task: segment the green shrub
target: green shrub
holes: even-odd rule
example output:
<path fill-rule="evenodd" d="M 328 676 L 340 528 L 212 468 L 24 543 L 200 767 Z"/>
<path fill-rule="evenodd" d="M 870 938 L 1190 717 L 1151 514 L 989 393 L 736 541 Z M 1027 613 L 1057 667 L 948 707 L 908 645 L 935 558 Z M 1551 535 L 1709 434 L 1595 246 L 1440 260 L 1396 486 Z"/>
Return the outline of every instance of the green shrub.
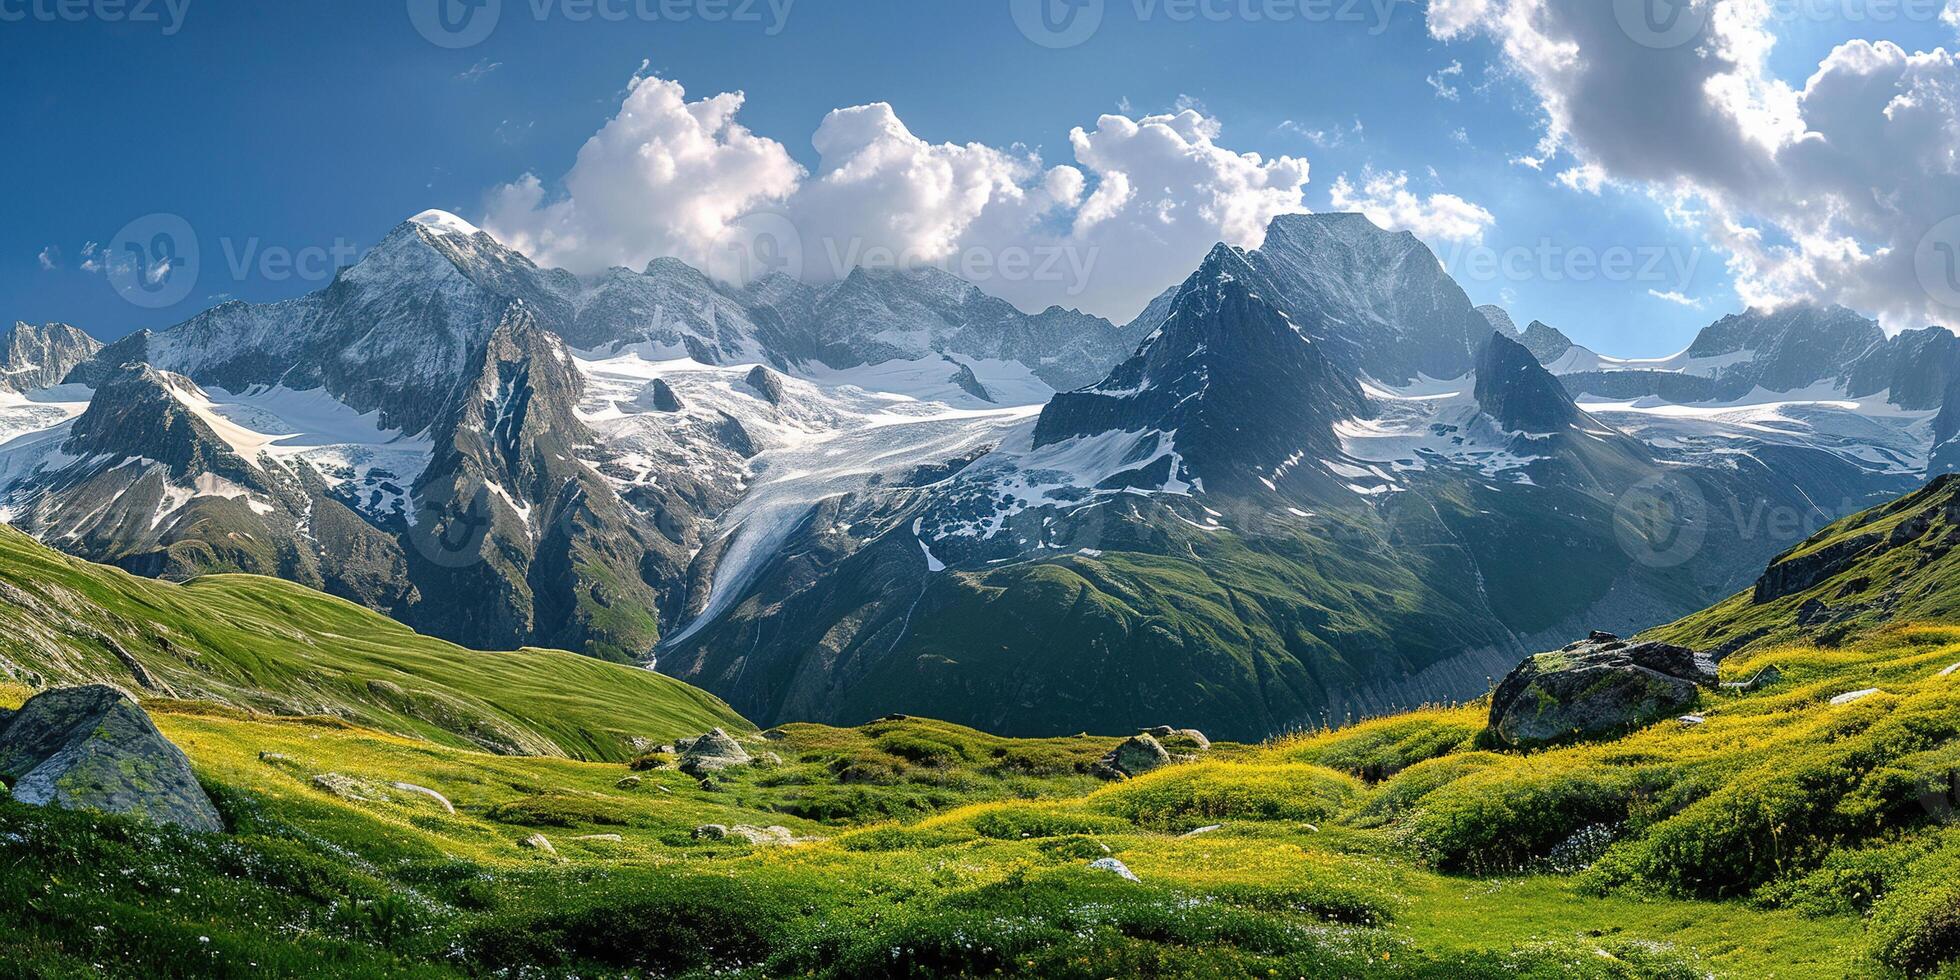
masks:
<path fill-rule="evenodd" d="M 1518 871 L 1531 867 L 1584 828 L 1624 821 L 1634 794 L 1634 781 L 1628 773 L 1590 768 L 1561 755 L 1517 760 L 1514 765 L 1492 766 L 1462 775 L 1428 795 L 1407 822 L 1404 839 L 1427 861 L 1440 869 L 1494 874 Z"/>
<path fill-rule="evenodd" d="M 1316 735 L 1282 745 L 1279 754 L 1289 760 L 1329 767 L 1361 777 L 1368 782 L 1378 782 L 1419 763 L 1445 755 L 1470 743 L 1484 725 L 1475 716 L 1465 712 L 1429 711 L 1364 723 L 1348 729 Z"/>
<path fill-rule="evenodd" d="M 1414 764 L 1378 786 L 1365 798 L 1356 815 L 1364 821 L 1377 823 L 1401 818 L 1414 809 L 1429 795 L 1457 780 L 1492 767 L 1507 764 L 1507 757 L 1487 752 L 1472 752 L 1448 755 Z"/>
<path fill-rule="evenodd" d="M 548 793 L 524 798 L 492 807 L 485 815 L 491 820 L 502 823 L 534 827 L 561 827 L 566 828 L 588 825 L 624 826 L 628 821 L 621 816 L 622 808 L 602 797 L 565 793 Z"/>
<path fill-rule="evenodd" d="M 1650 828 L 1643 837 L 1616 849 L 1595 871 L 1597 885 L 1639 881 L 1682 894 L 1704 897 L 1723 897 L 1744 894 L 1776 878 L 1812 868 L 1838 843 L 1834 807 L 1858 776 L 1839 753 L 1817 753 L 1807 757 L 1780 758 L 1755 770 L 1735 774 L 1731 782 Z"/>
<path fill-rule="evenodd" d="M 527 971 L 540 968 L 597 968 L 665 973 L 715 969 L 764 960 L 772 951 L 776 940 L 807 906 L 807 896 L 757 875 L 740 880 L 716 875 L 659 873 L 574 895 L 546 905 L 529 907 L 477 921 L 465 932 L 460 946 L 470 961 L 482 971 Z"/>
<path fill-rule="evenodd" d="M 986 809 L 971 820 L 975 832 L 984 837 L 1000 840 L 1059 837 L 1069 835 L 1115 834 L 1130 831 L 1129 825 L 1121 819 L 1037 804 L 1005 804 Z"/>
<path fill-rule="evenodd" d="M 1353 778 L 1322 767 L 1291 763 L 1217 763 L 1205 762 L 1171 766 L 1107 789 L 1090 797 L 1090 805 L 1099 811 L 1120 816 L 1142 826 L 1175 829 L 1232 819 L 1320 821 L 1330 818 L 1358 788 Z"/>

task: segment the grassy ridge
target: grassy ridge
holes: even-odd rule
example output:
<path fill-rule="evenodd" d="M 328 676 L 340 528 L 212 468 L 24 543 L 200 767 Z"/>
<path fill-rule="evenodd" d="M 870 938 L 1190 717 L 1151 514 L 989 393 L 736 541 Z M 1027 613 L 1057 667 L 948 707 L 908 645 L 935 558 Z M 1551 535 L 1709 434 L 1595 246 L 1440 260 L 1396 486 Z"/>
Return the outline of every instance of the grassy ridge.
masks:
<path fill-rule="evenodd" d="M 658 743 L 716 726 L 744 730 L 752 728 L 717 698 L 661 675 L 558 651 L 476 652 L 423 636 L 365 609 L 283 581 L 245 576 L 210 576 L 179 585 L 144 579 L 60 555 L 12 529 L 0 525 L 0 671 L 37 685 L 104 680 L 155 696 L 205 700 L 277 715 L 328 715 L 446 745 L 515 753 L 615 760 L 628 758 L 639 743 Z"/>

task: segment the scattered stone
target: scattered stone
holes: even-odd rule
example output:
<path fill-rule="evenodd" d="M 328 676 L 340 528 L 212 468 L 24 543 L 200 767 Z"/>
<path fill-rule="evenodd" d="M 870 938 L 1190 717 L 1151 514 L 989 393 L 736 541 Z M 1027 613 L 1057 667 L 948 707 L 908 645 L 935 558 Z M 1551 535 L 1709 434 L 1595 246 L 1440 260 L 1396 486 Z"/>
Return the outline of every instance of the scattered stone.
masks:
<path fill-rule="evenodd" d="M 1943 669 L 1937 676 L 1942 677 L 1948 677 L 1960 671 L 1960 662 Z"/>
<path fill-rule="evenodd" d="M 1089 862 L 1088 869 L 1112 873 L 1126 880 L 1140 883 L 1140 879 L 1121 861 L 1113 857 L 1105 857 Z"/>
<path fill-rule="evenodd" d="M 456 810 L 452 803 L 440 793 L 432 789 L 405 782 L 394 782 L 390 785 L 395 789 L 428 797 L 450 814 L 454 814 Z"/>
<path fill-rule="evenodd" d="M 709 824 L 697 827 L 693 832 L 693 837 L 698 840 L 722 840 L 728 836 L 729 830 L 728 826 L 717 824 Z"/>
<path fill-rule="evenodd" d="M 1870 696 L 1883 693 L 1880 689 L 1870 688 L 1841 694 L 1830 699 L 1831 706 L 1840 706 L 1854 703 Z"/>
<path fill-rule="evenodd" d="M 672 790 L 663 785 L 656 784 L 655 788 L 660 792 L 671 795 L 672 794 Z"/>
<path fill-rule="evenodd" d="M 1498 685 L 1491 698 L 1490 729 L 1501 742 L 1513 747 L 1528 748 L 1582 739 L 1607 737 L 1663 719 L 1694 705 L 1702 688 L 1715 686 L 1717 678 L 1713 661 L 1684 647 L 1660 643 L 1629 644 L 1610 633 L 1594 632 L 1584 641 L 1527 659 Z"/>
<path fill-rule="evenodd" d="M 1211 747 L 1211 742 L 1205 734 L 1197 729 L 1179 729 L 1176 734 L 1193 741 L 1200 750 L 1208 751 Z"/>
<path fill-rule="evenodd" d="M 520 846 L 528 849 L 535 850 L 547 855 L 556 856 L 556 850 L 548 838 L 541 834 L 534 834 L 520 842 Z"/>
<path fill-rule="evenodd" d="M 1705 724 L 1706 720 L 1704 716 L 1697 714 L 1688 714 L 1680 717 L 1678 720 L 1684 727 L 1696 726 Z"/>
<path fill-rule="evenodd" d="M 1133 736 L 1117 746 L 1097 762 L 1097 772 L 1106 778 L 1135 777 L 1162 767 L 1171 761 L 1170 753 L 1152 735 L 1146 733 Z"/>
<path fill-rule="evenodd" d="M 281 765 L 290 764 L 294 761 L 290 756 L 280 753 L 265 751 L 261 751 L 257 757 L 261 762 L 272 765 Z"/>
<path fill-rule="evenodd" d="M 1721 684 L 1722 690 L 1736 692 L 1747 692 L 1756 690 L 1775 683 L 1782 678 L 1781 668 L 1773 664 L 1763 668 L 1747 680 L 1734 682 L 1725 682 Z"/>
<path fill-rule="evenodd" d="M 1223 824 L 1215 824 L 1197 828 L 1180 835 L 1182 838 L 1190 838 L 1213 832 L 1222 829 Z"/>
<path fill-rule="evenodd" d="M 618 834 L 593 834 L 591 835 L 583 835 L 573 838 L 575 841 L 582 841 L 612 843 L 623 843 L 623 837 Z"/>
<path fill-rule="evenodd" d="M 694 776 L 748 763 L 752 758 L 735 739 L 720 728 L 716 728 L 696 738 L 681 740 L 675 744 L 682 757 L 681 770 Z"/>
<path fill-rule="evenodd" d="M 636 775 L 628 775 L 618 780 L 615 784 L 616 788 L 628 790 L 637 789 L 643 782 L 642 778 Z"/>
<path fill-rule="evenodd" d="M 1176 729 L 1167 725 L 1162 725 L 1140 730 L 1144 733 L 1160 739 L 1169 737 L 1176 734 Z"/>
<path fill-rule="evenodd" d="M 140 706 L 124 691 L 105 684 L 49 690 L 30 699 L 0 728 L 0 779 L 12 784 L 12 798 L 29 805 L 98 810 L 203 832 L 223 832 L 222 819 L 196 780 L 182 751 L 162 736 Z"/>
<path fill-rule="evenodd" d="M 763 738 L 770 741 L 780 741 L 789 738 L 788 734 L 779 729 L 772 729 L 761 734 Z"/>
<path fill-rule="evenodd" d="M 902 722 L 908 720 L 910 716 L 902 713 L 892 713 L 881 717 L 879 720 L 883 722 Z"/>
<path fill-rule="evenodd" d="M 389 802 L 389 798 L 377 788 L 367 782 L 335 772 L 329 772 L 315 775 L 311 781 L 314 786 L 342 799 L 359 802 Z"/>
<path fill-rule="evenodd" d="M 753 845 L 787 845 L 795 842 L 794 833 L 787 828 L 779 826 L 773 826 L 760 828 L 746 825 L 736 825 L 728 828 L 728 835 L 741 838 Z"/>

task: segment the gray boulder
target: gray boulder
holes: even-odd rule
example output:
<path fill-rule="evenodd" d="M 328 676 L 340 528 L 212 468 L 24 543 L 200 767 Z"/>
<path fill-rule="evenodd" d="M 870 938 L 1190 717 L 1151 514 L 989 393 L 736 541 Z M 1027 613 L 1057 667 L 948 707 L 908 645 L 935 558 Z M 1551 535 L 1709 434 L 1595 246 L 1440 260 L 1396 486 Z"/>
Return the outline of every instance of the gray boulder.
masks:
<path fill-rule="evenodd" d="M 1157 739 L 1149 734 L 1145 733 L 1133 736 L 1121 743 L 1098 761 L 1098 771 L 1109 778 L 1134 777 L 1152 771 L 1170 763 L 1171 757 L 1169 753 Z"/>
<path fill-rule="evenodd" d="M 752 759 L 742 745 L 720 728 L 716 728 L 705 734 L 691 739 L 682 739 L 675 744 L 682 757 L 680 769 L 691 774 L 716 771 L 749 763 Z"/>
<path fill-rule="evenodd" d="M 0 779 L 12 785 L 14 798 L 24 803 L 120 814 L 200 832 L 221 832 L 224 824 L 197 781 L 183 752 L 161 735 L 142 708 L 127 693 L 105 684 L 50 690 L 32 698 L 0 728 Z"/>
<path fill-rule="evenodd" d="M 1686 648 L 1662 643 L 1629 644 L 1612 634 L 1595 632 L 1587 639 L 1551 653 L 1538 654 L 1519 665 L 1497 687 L 1492 696 L 1489 728 L 1499 741 L 1513 747 L 1526 748 L 1615 735 L 1678 714 L 1694 705 L 1701 690 L 1717 684 L 1715 665 L 1706 657 Z"/>

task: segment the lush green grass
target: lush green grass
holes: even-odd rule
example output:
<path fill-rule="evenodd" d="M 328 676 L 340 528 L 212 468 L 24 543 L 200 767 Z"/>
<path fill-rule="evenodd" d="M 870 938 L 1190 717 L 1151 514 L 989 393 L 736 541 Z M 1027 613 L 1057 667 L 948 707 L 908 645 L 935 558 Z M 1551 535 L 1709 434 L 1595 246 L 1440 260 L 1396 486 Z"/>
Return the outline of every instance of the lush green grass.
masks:
<path fill-rule="evenodd" d="M 125 975 L 1051 977 L 1703 977 L 1921 976 L 1960 969 L 1960 671 L 1960 626 L 1893 624 L 1827 647 L 1792 642 L 1751 647 L 1722 665 L 1731 680 L 1777 664 L 1782 679 L 1755 690 L 1706 693 L 1695 726 L 1669 720 L 1609 741 L 1521 753 L 1486 750 L 1481 706 L 1430 710 L 1250 746 L 1226 744 L 1138 779 L 1106 784 L 1091 769 L 1116 738 L 1006 739 L 948 723 L 898 717 L 851 729 L 806 725 L 738 732 L 757 761 L 697 779 L 628 740 L 731 723 L 698 699 L 623 706 L 619 684 L 686 692 L 649 675 L 558 654 L 480 655 L 404 635 L 356 609 L 260 580 L 222 578 L 174 588 L 133 579 L 27 553 L 0 580 L 31 592 L 39 612 L 8 611 L 6 657 L 54 677 L 87 676 L 112 653 L 60 619 L 63 609 L 111 610 L 101 624 L 181 696 L 146 701 L 161 730 L 188 753 L 231 828 L 225 837 L 193 838 L 102 817 L 0 807 L 0 975 Z M 441 690 L 520 718 L 565 758 L 484 754 L 467 732 L 403 708 L 373 671 L 408 692 Z M 702 824 L 782 829 L 788 842 L 695 835 Z M 301 696 L 318 698 L 348 717 L 263 713 Z M 1089 866 L 1107 856 L 1129 867 L 1136 883 Z M 1676 630 L 1730 630 L 1711 615 Z M 1873 687 L 1880 692 L 1840 706 L 1832 697 Z M 0 685 L 0 707 L 29 691 Z"/>
<path fill-rule="evenodd" d="M 39 685 L 105 680 L 148 695 L 199 699 L 276 715 L 327 715 L 448 745 L 592 759 L 624 759 L 642 746 L 720 726 L 737 731 L 752 727 L 718 699 L 670 678 L 561 651 L 475 652 L 423 636 L 365 609 L 283 581 L 245 576 L 209 576 L 178 585 L 136 577 L 64 556 L 0 525 L 0 674 Z M 152 681 L 144 686 L 103 637 L 140 663 Z"/>
<path fill-rule="evenodd" d="M 1047 977 L 1184 976 L 1654 977 L 1855 975 L 1862 967 L 1858 912 L 1835 908 L 1807 916 L 1763 902 L 1702 901 L 1652 888 L 1609 888 L 1545 867 L 1483 879 L 1437 872 L 1406 842 L 1408 820 L 1362 820 L 1372 801 L 1452 755 L 1417 763 L 1376 785 L 1302 758 L 1349 758 L 1343 746 L 1431 744 L 1401 720 L 1215 753 L 1129 782 L 1105 784 L 1082 772 L 1114 739 L 1005 740 L 937 722 L 906 718 L 848 730 L 792 725 L 747 743 L 764 760 L 700 782 L 670 767 L 487 755 L 321 719 L 271 719 L 179 702 L 152 702 L 160 728 L 187 751 L 233 827 L 228 838 L 198 840 L 109 820 L 0 805 L 1 929 L 21 935 L 0 965 L 60 975 L 106 959 L 157 975 L 303 975 L 323 962 L 342 975 L 478 974 L 522 966 L 536 975 L 589 975 L 635 970 L 678 975 L 881 977 L 1004 974 Z M 789 846 L 693 838 L 704 823 L 785 826 L 800 842 Z M 1086 867 L 1105 855 L 1125 861 L 1140 885 Z M 359 799 L 336 796 L 313 781 L 326 772 L 346 777 Z M 1450 733 L 1468 712 L 1433 712 L 1419 727 Z M 396 786 L 399 782 L 435 789 L 456 809 Z M 842 782 L 844 772 L 890 772 L 879 782 Z M 1463 751 L 1503 766 L 1543 761 Z M 519 843 L 542 832 L 555 857 Z"/>

